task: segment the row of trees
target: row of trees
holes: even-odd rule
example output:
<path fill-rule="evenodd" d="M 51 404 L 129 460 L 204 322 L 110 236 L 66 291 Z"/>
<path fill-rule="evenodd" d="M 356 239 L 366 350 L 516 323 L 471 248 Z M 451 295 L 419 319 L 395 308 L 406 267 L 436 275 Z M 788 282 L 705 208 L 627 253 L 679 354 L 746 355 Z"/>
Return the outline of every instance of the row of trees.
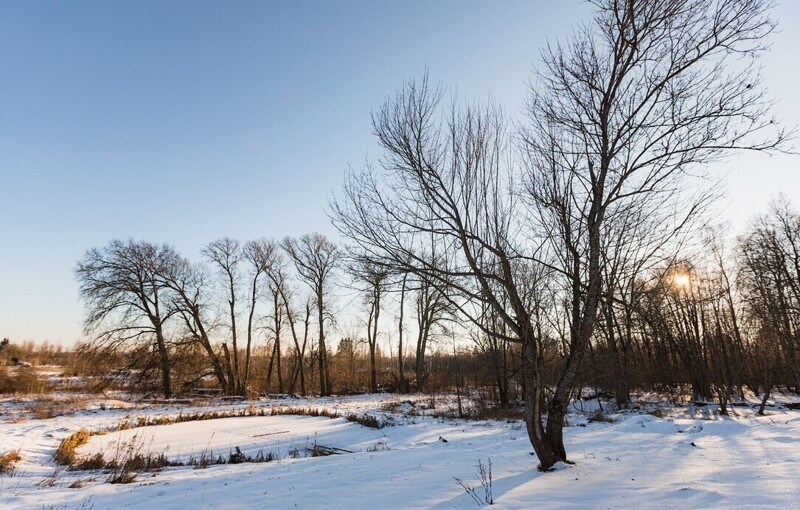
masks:
<path fill-rule="evenodd" d="M 280 390 L 284 388 L 281 366 L 283 331 L 288 323 L 296 354 L 296 364 L 287 383 L 292 390 L 299 384 L 301 391 L 306 392 L 303 360 L 308 348 L 308 329 L 314 304 L 319 318 L 318 356 L 322 394 L 327 394 L 325 366 L 325 297 L 328 290 L 328 276 L 337 263 L 337 248 L 320 235 L 308 235 L 298 239 L 287 238 L 279 244 L 262 239 L 243 243 L 226 237 L 211 243 L 203 250 L 204 262 L 192 263 L 170 246 L 132 241 L 112 241 L 107 247 L 90 249 L 76 267 L 82 297 L 87 307 L 86 330 L 93 335 L 92 349 L 105 354 L 137 344 L 143 344 L 152 350 L 159 362 L 162 379 L 162 391 L 167 398 L 172 395 L 170 354 L 176 346 L 189 344 L 201 348 L 222 391 L 229 394 L 245 394 L 251 375 L 252 351 L 260 328 L 272 330 L 273 348 L 270 370 L 276 365 Z M 314 298 L 298 306 L 287 282 L 289 260 L 294 264 L 299 279 L 311 289 Z M 256 310 L 268 302 L 272 309 L 272 324 L 262 324 Z M 297 326 L 299 321 L 305 325 L 302 338 Z M 217 334 L 224 339 L 218 346 L 214 341 Z"/>
<path fill-rule="evenodd" d="M 229 237 L 212 242 L 202 250 L 203 262 L 193 263 L 179 254 L 173 247 L 141 241 L 112 241 L 108 246 L 90 249 L 75 268 L 81 294 L 88 311 L 84 326 L 92 341 L 82 348 L 84 355 L 115 360 L 119 368 L 135 368 L 147 376 L 156 366 L 161 377 L 161 392 L 168 398 L 175 390 L 172 377 L 178 366 L 189 365 L 191 378 L 182 377 L 182 385 L 197 383 L 210 374 L 225 394 L 247 395 L 258 387 L 283 392 L 306 394 L 310 377 L 324 396 L 333 392 L 328 358 L 335 352 L 341 353 L 343 341 L 353 360 L 361 342 L 368 346 L 370 373 L 367 389 L 377 391 L 379 383 L 379 336 L 385 336 L 379 325 L 386 292 L 399 296 L 397 367 L 390 383 L 405 391 L 421 389 L 429 373 L 425 361 L 429 341 L 441 328 L 450 311 L 439 291 L 424 280 L 406 274 L 396 277 L 337 246 L 318 233 L 295 239 L 287 238 L 278 243 L 262 239 L 242 243 Z M 341 340 L 337 352 L 326 343 L 329 326 L 337 324 L 334 285 L 355 293 L 364 306 L 355 313 L 340 311 L 357 318 L 365 307 L 365 335 Z M 408 356 L 408 341 L 404 344 L 407 299 L 413 300 L 416 320 L 416 353 Z M 269 347 L 268 357 L 259 371 L 254 372 L 254 348 Z M 405 359 L 414 361 L 414 376 L 406 374 Z M 292 368 L 284 367 L 287 356 Z"/>

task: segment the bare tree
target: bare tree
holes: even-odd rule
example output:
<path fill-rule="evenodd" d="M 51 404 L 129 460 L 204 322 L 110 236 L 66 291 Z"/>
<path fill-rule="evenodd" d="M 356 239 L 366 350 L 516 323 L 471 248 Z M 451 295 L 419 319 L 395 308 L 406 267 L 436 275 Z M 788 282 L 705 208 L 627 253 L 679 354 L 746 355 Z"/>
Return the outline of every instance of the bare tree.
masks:
<path fill-rule="evenodd" d="M 237 314 L 236 310 L 238 289 L 240 282 L 239 266 L 242 261 L 242 249 L 239 241 L 231 238 L 224 238 L 211 242 L 203 251 L 203 255 L 214 265 L 224 281 L 223 285 L 227 294 L 227 301 L 229 312 L 229 326 L 231 334 L 232 352 L 227 348 L 227 343 L 223 342 L 223 350 L 225 354 L 228 376 L 236 393 L 243 394 L 242 379 L 239 364 L 239 354 L 236 321 L 237 323 Z"/>
<path fill-rule="evenodd" d="M 299 378 L 301 394 L 306 395 L 305 374 L 304 364 L 311 313 L 311 304 L 307 300 L 305 304 L 305 313 L 303 317 L 303 342 L 299 342 L 298 321 L 299 314 L 296 307 L 292 302 L 292 294 L 286 272 L 286 261 L 280 252 L 275 251 L 267 273 L 270 281 L 269 287 L 273 297 L 273 305 L 276 316 L 281 308 L 289 325 L 295 350 L 295 361 L 289 381 L 289 392 L 294 393 Z"/>
<path fill-rule="evenodd" d="M 172 247 L 165 245 L 159 246 L 145 242 L 113 240 L 105 248 L 91 248 L 77 265 L 75 272 L 80 285 L 81 297 L 89 311 L 84 323 L 86 332 L 94 336 L 94 343 L 105 348 L 119 344 L 142 343 L 154 346 L 158 355 L 162 380 L 162 391 L 166 399 L 172 396 L 169 349 L 165 324 L 176 311 L 170 307 L 170 291 L 161 278 L 162 270 L 178 256 Z"/>
<path fill-rule="evenodd" d="M 431 87 L 426 76 L 420 83 L 409 82 L 373 116 L 373 127 L 384 151 L 380 173 L 368 164 L 362 172 L 350 172 L 344 185 L 343 196 L 331 202 L 331 217 L 340 232 L 355 243 L 373 263 L 413 275 L 428 298 L 443 299 L 461 315 L 487 334 L 504 335 L 499 329 L 489 330 L 473 308 L 492 308 L 509 327 L 505 340 L 532 345 L 542 337 L 536 296 L 544 273 L 531 257 L 520 257 L 523 252 L 534 254 L 537 247 L 526 243 L 524 216 L 510 190 L 511 170 L 504 117 L 497 108 L 476 106 L 452 107 L 443 119 L 440 115 L 441 88 Z M 536 405 L 543 399 L 541 385 L 526 384 L 528 400 Z M 423 320 L 422 335 L 429 321 Z"/>
<path fill-rule="evenodd" d="M 316 299 L 318 327 L 318 361 L 320 381 L 320 391 L 323 396 L 329 395 L 331 392 L 329 376 L 327 368 L 327 351 L 325 343 L 325 303 L 324 299 L 327 292 L 331 276 L 340 263 L 340 254 L 336 246 L 319 233 L 307 234 L 298 239 L 285 238 L 281 245 L 292 260 L 300 278 L 304 282 L 310 287 Z"/>
<path fill-rule="evenodd" d="M 307 347 L 313 308 L 311 299 L 310 298 L 305 301 L 303 309 L 303 340 L 301 345 L 299 342 L 294 325 L 292 331 L 297 355 L 296 362 L 290 386 L 294 389 L 298 375 L 300 382 L 302 395 L 306 395 L 305 376 L 305 368 L 304 363 Z M 295 316 L 290 312 L 288 316 L 291 324 L 296 323 Z"/>
<path fill-rule="evenodd" d="M 241 387 L 242 395 L 247 390 L 251 363 L 251 353 L 254 331 L 256 307 L 260 296 L 260 277 L 265 274 L 269 274 L 273 269 L 274 262 L 277 255 L 275 244 L 264 239 L 259 239 L 246 242 L 241 256 L 250 265 L 250 299 L 247 326 L 247 341 L 245 355 L 245 364 Z"/>
<path fill-rule="evenodd" d="M 222 390 L 227 394 L 232 394 L 236 390 L 232 373 L 230 369 L 229 356 L 226 356 L 226 364 L 223 363 L 211 342 L 209 335 L 215 326 L 214 321 L 208 317 L 208 310 L 211 306 L 210 301 L 210 278 L 205 267 L 191 264 L 187 259 L 176 257 L 165 267 L 161 276 L 165 285 L 173 291 L 172 305 L 180 316 L 186 333 L 191 339 L 202 347 L 211 362 L 214 374 Z M 223 343 L 223 351 L 227 351 Z"/>
<path fill-rule="evenodd" d="M 370 369 L 370 392 L 377 393 L 377 370 L 376 357 L 378 330 L 378 323 L 380 318 L 381 300 L 387 285 L 388 272 L 385 267 L 373 264 L 359 255 L 351 256 L 347 269 L 354 281 L 356 287 L 364 297 L 365 302 L 369 309 L 366 325 L 367 329 L 367 341 L 369 349 Z"/>
<path fill-rule="evenodd" d="M 416 389 L 419 393 L 424 389 L 426 380 L 430 374 L 426 367 L 425 359 L 429 344 L 433 337 L 434 329 L 450 316 L 453 308 L 445 293 L 449 290 L 444 282 L 439 282 L 438 286 L 426 273 L 421 273 L 412 281 L 416 288 L 415 304 L 417 323 L 417 338 L 415 352 L 415 367 Z"/>
<path fill-rule="evenodd" d="M 269 387 L 274 366 L 276 368 L 278 384 L 278 393 L 284 393 L 284 383 L 282 371 L 282 359 L 281 334 L 283 329 L 285 318 L 288 313 L 283 299 L 281 286 L 285 284 L 280 273 L 270 271 L 270 275 L 274 278 L 277 274 L 277 280 L 270 279 L 268 286 L 272 299 L 272 324 L 267 328 L 273 333 L 273 347 L 267 371 L 266 386 Z"/>
<path fill-rule="evenodd" d="M 615 223 L 632 206 L 667 227 L 662 242 L 681 230 L 706 201 L 706 196 L 689 194 L 687 175 L 704 175 L 706 166 L 737 149 L 768 151 L 781 148 L 787 135 L 769 116 L 771 103 L 766 97 L 755 60 L 766 48 L 765 39 L 775 26 L 766 13 L 771 3 L 759 0 L 711 2 L 678 0 L 655 2 L 598 0 L 594 23 L 577 31 L 565 46 L 548 47 L 543 53 L 543 66 L 528 101 L 529 123 L 523 135 L 528 167 L 527 188 L 537 222 L 551 253 L 560 254 L 555 268 L 564 280 L 571 307 L 569 349 L 566 362 L 548 409 L 547 427 L 543 431 L 549 459 L 565 459 L 561 430 L 569 394 L 594 331 L 603 292 L 603 267 L 604 226 Z"/>
<path fill-rule="evenodd" d="M 266 328 L 273 334 L 272 348 L 266 374 L 266 387 L 269 388 L 271 383 L 273 371 L 277 373 L 278 388 L 277 386 L 278 393 L 284 393 L 284 383 L 282 371 L 282 363 L 281 334 L 284 324 L 286 312 L 280 296 L 279 289 L 272 287 L 270 291 L 272 295 L 273 310 L 272 315 L 272 324 Z"/>

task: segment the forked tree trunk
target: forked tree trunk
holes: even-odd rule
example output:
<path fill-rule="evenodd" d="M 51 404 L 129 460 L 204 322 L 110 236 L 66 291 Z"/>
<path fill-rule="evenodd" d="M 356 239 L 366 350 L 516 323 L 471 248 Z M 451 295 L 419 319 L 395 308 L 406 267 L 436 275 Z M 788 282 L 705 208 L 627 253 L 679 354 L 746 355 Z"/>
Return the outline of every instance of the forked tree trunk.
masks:
<path fill-rule="evenodd" d="M 539 361 L 533 338 L 523 338 L 523 368 L 525 403 L 525 419 L 529 439 L 539 460 L 539 469 L 543 471 L 548 470 L 560 460 L 565 460 L 563 453 L 563 441 L 561 450 L 551 444 L 549 437 L 545 435 L 545 431 L 542 422 L 542 408 L 543 400 L 541 374 L 539 368 Z"/>

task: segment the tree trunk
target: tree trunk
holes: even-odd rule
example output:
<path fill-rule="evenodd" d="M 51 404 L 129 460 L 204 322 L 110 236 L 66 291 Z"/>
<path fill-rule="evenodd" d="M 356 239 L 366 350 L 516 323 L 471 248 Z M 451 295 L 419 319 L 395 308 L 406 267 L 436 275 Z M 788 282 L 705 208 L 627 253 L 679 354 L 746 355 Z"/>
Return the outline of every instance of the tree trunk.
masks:
<path fill-rule="evenodd" d="M 225 391 L 227 394 L 236 393 L 235 377 L 233 372 L 233 368 L 231 360 L 231 355 L 227 343 L 223 343 L 222 346 L 224 356 L 226 363 L 225 367 L 227 371 L 227 382 L 228 380 L 227 388 Z"/>
<path fill-rule="evenodd" d="M 253 279 L 251 293 L 251 299 L 250 308 L 248 316 L 247 329 L 247 338 L 245 362 L 244 373 L 243 373 L 241 393 L 244 395 L 247 391 L 251 362 L 252 334 L 252 328 L 254 319 L 255 309 L 257 301 L 257 290 L 258 274 L 257 272 Z"/>
<path fill-rule="evenodd" d="M 157 344 L 159 353 L 162 376 L 162 392 L 165 398 L 172 398 L 170 366 L 168 352 L 163 335 L 163 333 L 159 325 L 156 330 Z"/>
<path fill-rule="evenodd" d="M 399 323 L 398 331 L 399 333 L 398 358 L 398 378 L 399 388 L 402 393 L 409 393 L 409 388 L 405 376 L 403 344 L 403 335 L 404 331 L 403 327 L 404 311 L 404 305 L 407 277 L 407 273 L 404 273 L 402 282 L 400 298 Z"/>
<path fill-rule="evenodd" d="M 278 393 L 284 393 L 284 384 L 282 375 L 281 358 L 281 350 L 280 335 L 282 324 L 281 307 L 278 290 L 276 289 L 273 295 L 274 307 L 274 324 L 275 342 L 273 356 L 276 362 L 276 366 L 278 383 Z"/>
<path fill-rule="evenodd" d="M 541 374 L 539 368 L 540 364 L 532 336 L 529 332 L 523 340 L 523 368 L 525 403 L 525 419 L 529 439 L 539 460 L 539 470 L 544 471 L 550 470 L 555 463 L 563 459 L 558 449 L 551 446 L 550 436 L 546 436 L 542 423 L 542 404 L 543 400 Z"/>
<path fill-rule="evenodd" d="M 417 392 L 422 392 L 424 388 L 424 383 L 426 378 L 424 361 L 425 355 L 425 350 L 424 329 L 421 329 L 418 334 L 415 363 L 416 389 Z"/>
<path fill-rule="evenodd" d="M 319 328 L 319 338 L 318 342 L 319 354 L 318 361 L 320 380 L 320 392 L 321 396 L 328 396 L 330 393 L 330 389 L 328 386 L 327 361 L 324 331 L 324 317 L 322 288 L 317 288 L 317 304 Z"/>
<path fill-rule="evenodd" d="M 371 325 L 371 331 L 368 331 L 370 352 L 370 384 L 372 393 L 377 392 L 377 377 L 376 354 L 377 343 L 378 325 L 380 310 L 380 283 L 374 289 L 371 318 L 368 324 L 368 329 Z"/>

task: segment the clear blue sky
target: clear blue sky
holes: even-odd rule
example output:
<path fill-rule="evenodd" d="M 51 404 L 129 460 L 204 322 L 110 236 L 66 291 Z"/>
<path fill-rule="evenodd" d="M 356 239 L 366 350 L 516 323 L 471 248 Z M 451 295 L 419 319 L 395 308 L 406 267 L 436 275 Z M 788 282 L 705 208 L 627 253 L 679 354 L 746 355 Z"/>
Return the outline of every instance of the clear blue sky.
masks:
<path fill-rule="evenodd" d="M 427 65 L 433 79 L 455 88 L 462 99 L 493 97 L 513 112 L 523 103 L 526 84 L 544 42 L 565 36 L 590 10 L 579 1 L 472 1 L 166 2 L 46 1 L 9 0 L 0 5 L 0 337 L 71 343 L 81 337 L 82 310 L 72 268 L 88 248 L 126 237 L 171 243 L 187 256 L 197 259 L 202 245 L 224 235 L 247 239 L 332 231 L 323 208 L 330 193 L 338 189 L 347 163 L 359 164 L 367 153 L 375 154 L 368 113 L 408 78 L 419 76 Z M 787 157 L 744 156 L 728 163 L 730 189 L 727 216 L 738 229 L 747 217 L 765 208 L 770 197 L 783 190 L 800 206 L 798 160 Z M 765 64 L 769 89 L 781 101 L 779 115 L 791 126 L 800 122 L 798 51 L 800 44 L 800 3 L 786 0 L 775 12 L 782 29 Z"/>

